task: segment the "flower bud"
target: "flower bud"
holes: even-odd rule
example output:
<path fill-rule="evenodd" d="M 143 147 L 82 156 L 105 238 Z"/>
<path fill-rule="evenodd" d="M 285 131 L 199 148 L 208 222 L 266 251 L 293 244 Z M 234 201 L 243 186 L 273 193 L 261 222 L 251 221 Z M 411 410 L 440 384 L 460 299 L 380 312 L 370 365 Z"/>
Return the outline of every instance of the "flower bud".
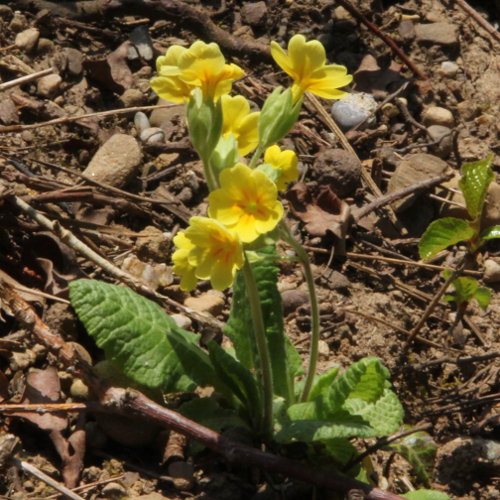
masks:
<path fill-rule="evenodd" d="M 203 100 L 203 96 L 201 90 L 197 88 L 193 90 L 192 95 L 187 107 L 187 118 L 189 131 L 192 143 L 200 156 L 204 163 L 208 163 L 210 157 L 218 142 L 222 132 L 222 126 L 223 120 L 220 101 L 214 103 L 212 99 Z"/>
<path fill-rule="evenodd" d="M 227 138 L 221 137 L 210 158 L 210 164 L 212 171 L 216 173 L 217 178 L 222 170 L 233 167 L 237 163 L 239 158 L 238 145 L 234 135 L 230 134 Z"/>
<path fill-rule="evenodd" d="M 302 104 L 302 98 L 293 104 L 292 90 L 289 88 L 284 91 L 280 88 L 276 88 L 273 92 L 266 100 L 261 112 L 259 122 L 259 139 L 261 148 L 265 148 L 277 142 L 287 135 L 297 120 Z"/>

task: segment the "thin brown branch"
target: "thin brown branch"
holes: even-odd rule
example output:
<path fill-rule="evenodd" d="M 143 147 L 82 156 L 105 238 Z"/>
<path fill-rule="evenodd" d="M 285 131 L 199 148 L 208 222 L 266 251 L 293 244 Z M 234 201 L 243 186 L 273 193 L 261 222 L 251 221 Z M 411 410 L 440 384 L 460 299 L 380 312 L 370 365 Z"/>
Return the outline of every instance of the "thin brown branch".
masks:
<path fill-rule="evenodd" d="M 34 73 L 17 78 L 0 84 L 0 92 L 4 91 L 13 87 L 27 83 L 28 83 L 42 77 L 52 73 L 55 71 L 54 68 L 49 68 L 44 70 Z"/>
<path fill-rule="evenodd" d="M 346 9 L 349 13 L 363 24 L 378 37 L 391 48 L 394 53 L 404 62 L 419 79 L 424 80 L 428 80 L 428 78 L 410 59 L 399 47 L 391 37 L 381 31 L 375 24 L 370 21 L 348 0 L 336 0 L 336 2 Z"/>
<path fill-rule="evenodd" d="M 500 42 L 500 33 L 483 17 L 475 10 L 464 0 L 453 0 L 453 3 L 457 4 L 458 6 L 468 14 L 479 24 L 498 42 Z"/>

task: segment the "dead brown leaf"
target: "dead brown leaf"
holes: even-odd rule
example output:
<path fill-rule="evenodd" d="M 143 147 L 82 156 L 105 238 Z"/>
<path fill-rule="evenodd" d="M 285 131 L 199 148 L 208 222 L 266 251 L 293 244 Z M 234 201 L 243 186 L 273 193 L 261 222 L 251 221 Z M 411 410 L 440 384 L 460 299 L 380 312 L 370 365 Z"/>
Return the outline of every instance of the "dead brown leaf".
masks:
<path fill-rule="evenodd" d="M 303 183 L 296 183 L 287 193 L 286 198 L 289 200 L 292 213 L 300 219 L 306 224 L 305 228 L 311 235 L 318 236 L 324 236 L 329 232 L 333 234 L 338 238 L 344 240 L 350 221 L 350 206 L 333 192 L 329 186 L 320 186 L 315 192 L 311 191 L 310 187 Z"/>

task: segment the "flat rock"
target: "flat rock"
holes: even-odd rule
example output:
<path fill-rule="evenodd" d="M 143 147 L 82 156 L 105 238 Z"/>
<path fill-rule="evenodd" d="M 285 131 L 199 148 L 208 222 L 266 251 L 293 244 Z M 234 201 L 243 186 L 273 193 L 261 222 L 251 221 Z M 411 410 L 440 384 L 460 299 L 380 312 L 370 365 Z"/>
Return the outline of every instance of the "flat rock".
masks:
<path fill-rule="evenodd" d="M 245 3 L 241 9 L 241 14 L 242 20 L 245 24 L 249 24 L 251 26 L 257 26 L 261 25 L 264 21 L 267 14 L 267 7 L 265 1 L 261 1 L 253 3 Z"/>
<path fill-rule="evenodd" d="M 419 153 L 408 156 L 398 165 L 389 182 L 387 192 L 391 193 L 413 185 L 417 183 L 442 174 L 447 169 L 447 163 L 438 157 L 429 154 Z M 414 203 L 418 196 L 412 195 L 397 201 L 392 204 L 393 208 L 397 211 L 402 211 L 409 207 Z"/>
<path fill-rule="evenodd" d="M 197 311 L 202 312 L 208 312 L 213 315 L 217 315 L 221 313 L 224 307 L 225 303 L 223 296 L 210 291 L 205 293 L 204 293 L 197 297 L 188 297 L 184 302 L 185 306 Z"/>
<path fill-rule="evenodd" d="M 81 74 L 83 70 L 83 63 L 84 57 L 82 53 L 78 50 L 70 47 L 64 48 L 64 53 L 66 57 L 67 63 L 66 67 L 68 72 L 72 75 L 77 76 Z"/>
<path fill-rule="evenodd" d="M 453 46 L 458 44 L 457 26 L 453 24 L 444 22 L 433 22 L 435 23 L 423 24 L 417 24 L 415 27 L 416 38 L 418 42 L 426 44 L 434 44 L 444 46 Z"/>
<path fill-rule="evenodd" d="M 35 28 L 31 28 L 22 31 L 16 35 L 14 43 L 19 49 L 29 52 L 29 51 L 33 50 L 39 40 L 40 34 L 39 30 Z"/>
<path fill-rule="evenodd" d="M 142 158 L 142 153 L 139 144 L 135 138 L 125 134 L 115 134 L 109 140 L 104 143 L 96 153 L 83 173 L 97 181 L 116 187 L 122 187 L 133 178 L 137 174 Z"/>
<path fill-rule="evenodd" d="M 370 117 L 377 107 L 377 103 L 372 95 L 364 92 L 358 93 L 350 93 L 343 99 L 335 101 L 331 109 L 331 114 L 334 119 L 343 130 L 347 130 L 359 124 Z"/>
<path fill-rule="evenodd" d="M 440 141 L 436 145 L 432 147 L 432 152 L 441 158 L 445 159 L 450 155 L 452 147 L 452 138 L 451 129 L 447 127 L 439 125 L 432 125 L 427 128 L 428 133 L 434 141 Z"/>

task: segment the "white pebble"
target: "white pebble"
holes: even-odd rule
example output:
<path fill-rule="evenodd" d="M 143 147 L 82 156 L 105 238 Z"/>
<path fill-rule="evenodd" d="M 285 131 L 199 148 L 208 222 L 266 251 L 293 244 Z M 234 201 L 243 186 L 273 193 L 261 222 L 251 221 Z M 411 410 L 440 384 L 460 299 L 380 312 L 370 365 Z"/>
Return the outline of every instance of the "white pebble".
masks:
<path fill-rule="evenodd" d="M 377 106 L 375 99 L 371 94 L 363 93 L 351 93 L 346 97 L 335 102 L 331 109 L 331 114 L 334 119 L 342 129 L 347 130 L 357 125 L 369 117 L 375 110 Z"/>
<path fill-rule="evenodd" d="M 444 75 L 451 78 L 456 76 L 459 70 L 459 66 L 455 63 L 451 61 L 445 61 L 441 63 L 440 70 Z"/>

